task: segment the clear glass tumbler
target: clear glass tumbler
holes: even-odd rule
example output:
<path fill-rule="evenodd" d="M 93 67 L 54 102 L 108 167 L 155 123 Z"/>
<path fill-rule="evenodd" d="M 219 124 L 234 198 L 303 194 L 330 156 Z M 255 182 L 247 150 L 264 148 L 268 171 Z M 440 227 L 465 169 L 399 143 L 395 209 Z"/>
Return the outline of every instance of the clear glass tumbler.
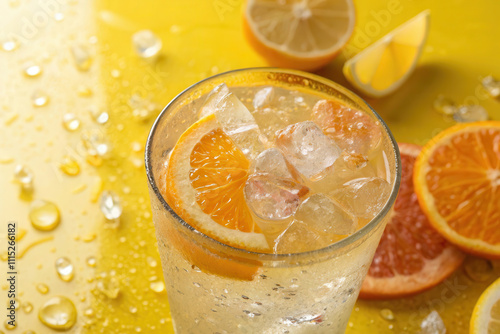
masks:
<path fill-rule="evenodd" d="M 190 87 L 173 99 L 161 113 L 152 127 L 146 146 L 146 165 L 154 222 L 175 333 L 343 333 L 384 228 L 398 191 L 401 173 L 399 152 L 394 138 L 381 118 L 359 97 L 335 83 L 313 74 L 290 70 L 267 68 L 237 70 L 217 75 L 199 82 Z M 221 243 L 199 232 L 179 217 L 162 196 L 164 190 L 164 172 L 168 155 L 182 133 L 198 119 L 198 111 L 207 93 L 222 82 L 231 88 L 240 89 L 262 86 L 277 86 L 291 90 L 297 90 L 324 98 L 333 98 L 364 112 L 380 122 L 383 134 L 382 148 L 384 152 L 387 180 L 392 184 L 392 194 L 379 214 L 362 228 L 350 236 L 327 247 L 313 251 L 284 254 L 257 253 L 235 248 Z"/>

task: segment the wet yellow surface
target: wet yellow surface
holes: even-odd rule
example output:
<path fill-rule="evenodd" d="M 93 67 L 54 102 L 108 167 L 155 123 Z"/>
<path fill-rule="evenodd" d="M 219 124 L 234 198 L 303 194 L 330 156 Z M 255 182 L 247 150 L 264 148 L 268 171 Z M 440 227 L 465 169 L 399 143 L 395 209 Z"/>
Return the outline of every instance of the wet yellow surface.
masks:
<path fill-rule="evenodd" d="M 1 256 L 6 252 L 6 222 L 17 221 L 18 245 L 18 327 L 8 332 L 22 333 L 29 329 L 39 333 L 53 332 L 37 318 L 42 305 L 57 295 L 67 296 L 76 305 L 77 319 L 69 333 L 173 333 L 151 218 L 143 160 L 143 149 L 149 129 L 161 108 L 183 89 L 205 77 L 232 69 L 267 65 L 242 39 L 240 16 L 242 2 L 237 0 L 141 1 L 60 1 L 10 0 L 0 2 L 0 158 L 0 180 Z M 318 73 L 351 88 L 340 72 L 345 59 L 373 42 L 387 32 L 427 8 L 431 9 L 431 31 L 421 60 L 410 80 L 391 96 L 369 102 L 385 119 L 398 140 L 423 144 L 436 133 L 453 123 L 432 110 L 432 103 L 438 94 L 443 94 L 459 103 L 479 103 L 487 109 L 492 119 L 500 120 L 500 103 L 488 97 L 480 86 L 480 78 L 490 74 L 500 79 L 498 35 L 500 3 L 489 1 L 412 1 L 408 0 L 380 1 L 357 0 L 357 29 L 344 54 Z M 467 333 L 470 313 L 480 293 L 500 272 L 500 265 L 495 262 L 487 274 L 471 279 L 462 268 L 451 278 L 427 293 L 406 300 L 377 302 L 358 301 L 347 333 L 417 333 L 421 319 L 434 309 L 439 310 L 450 333 Z M 131 35 L 142 29 L 150 29 L 162 39 L 163 47 L 159 59 L 153 62 L 139 58 L 132 47 Z M 30 208 L 37 199 L 55 203 L 60 213 L 60 224 L 51 231 L 36 229 L 29 220 Z M 97 201 L 101 190 L 113 190 L 119 197 L 124 210 L 119 224 L 105 220 Z M 19 163 L 33 170 L 33 191 L 24 191 L 13 181 L 15 168 Z M 56 270 L 56 259 L 65 256 L 73 264 L 74 278 L 69 281 L 61 279 Z M 89 142 L 106 145 L 108 152 L 102 156 L 89 153 Z M 8 298 L 3 268 L 0 303 Z M 385 320 L 379 311 L 385 308 L 392 310 L 395 320 Z M 95 118 L 102 112 L 109 113 L 109 120 L 102 125 Z M 79 56 L 80 62 L 76 64 L 73 54 Z M 3 43 L 14 38 L 15 44 Z"/>

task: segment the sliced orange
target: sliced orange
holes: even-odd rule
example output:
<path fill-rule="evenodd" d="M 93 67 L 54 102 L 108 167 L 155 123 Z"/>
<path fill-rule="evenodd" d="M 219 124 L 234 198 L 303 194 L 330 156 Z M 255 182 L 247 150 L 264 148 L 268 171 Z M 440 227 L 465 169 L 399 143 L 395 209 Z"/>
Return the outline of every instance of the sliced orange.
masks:
<path fill-rule="evenodd" d="M 500 277 L 488 287 L 481 295 L 474 308 L 470 323 L 470 334 L 495 334 L 500 333 Z"/>
<path fill-rule="evenodd" d="M 335 141 L 343 150 L 347 150 L 351 154 L 358 154 L 367 155 L 376 148 L 380 144 L 382 137 L 381 127 L 378 121 L 374 120 L 367 114 L 361 111 L 350 108 L 338 102 L 331 100 L 319 100 L 313 108 L 312 120 L 322 129 L 324 133 Z"/>
<path fill-rule="evenodd" d="M 249 162 L 244 155 L 221 129 L 214 115 L 210 115 L 198 121 L 182 134 L 172 151 L 169 159 L 166 180 L 166 200 L 185 221 L 201 232 L 212 238 L 230 246 L 255 251 L 264 251 L 269 249 L 266 239 L 254 221 L 246 204 L 243 190 L 248 174 Z"/>
<path fill-rule="evenodd" d="M 339 52 L 349 39 L 354 29 L 355 13 L 352 0 L 313 0 L 309 1 L 295 0 L 276 1 L 272 0 L 247 0 L 243 21 L 245 34 L 252 46 L 273 66 L 291 68 L 310 71 L 315 70 L 329 63 Z"/>
<path fill-rule="evenodd" d="M 431 223 L 444 237 L 467 252 L 493 259 L 500 259 L 500 121 L 487 121 L 456 125 L 442 132 L 435 137 L 426 145 L 417 159 L 414 175 L 415 189 L 420 203 Z"/>
<path fill-rule="evenodd" d="M 445 240 L 431 225 L 420 207 L 414 192 L 413 179 L 413 169 L 416 158 L 420 151 L 420 147 L 412 144 L 399 144 L 401 154 L 402 174 L 401 184 L 392 215 L 383 234 L 367 276 L 361 287 L 360 298 L 379 299 L 396 298 L 414 294 L 428 289 L 440 283 L 460 266 L 464 258 L 464 254 Z"/>

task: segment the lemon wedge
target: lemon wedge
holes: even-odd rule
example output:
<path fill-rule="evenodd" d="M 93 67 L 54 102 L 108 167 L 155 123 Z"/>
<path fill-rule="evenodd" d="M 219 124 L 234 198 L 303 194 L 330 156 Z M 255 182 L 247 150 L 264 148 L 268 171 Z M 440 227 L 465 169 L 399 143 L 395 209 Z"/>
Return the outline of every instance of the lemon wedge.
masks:
<path fill-rule="evenodd" d="M 344 75 L 355 87 L 365 94 L 374 97 L 381 97 L 389 94 L 393 92 L 403 84 L 413 71 L 420 56 L 428 34 L 430 15 L 430 11 L 426 10 L 395 29 L 373 44 L 346 62 L 343 68 Z"/>

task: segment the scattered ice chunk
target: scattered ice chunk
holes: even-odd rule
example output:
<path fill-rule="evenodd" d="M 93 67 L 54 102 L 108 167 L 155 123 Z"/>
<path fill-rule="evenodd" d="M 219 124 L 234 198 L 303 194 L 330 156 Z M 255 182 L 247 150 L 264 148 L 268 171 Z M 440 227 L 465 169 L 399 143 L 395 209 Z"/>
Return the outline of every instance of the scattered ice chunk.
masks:
<path fill-rule="evenodd" d="M 316 192 L 325 193 L 329 193 L 334 189 L 342 187 L 343 184 L 352 180 L 365 177 L 374 177 L 378 176 L 375 168 L 370 164 L 367 161 L 362 155 L 350 154 L 344 151 L 331 167 L 327 168 L 325 177 L 311 184 L 311 188 Z"/>
<path fill-rule="evenodd" d="M 457 109 L 456 105 L 455 104 L 452 100 L 448 98 L 443 95 L 439 95 L 435 100 L 433 104 L 434 109 L 440 113 L 449 116 L 451 116 L 456 113 Z"/>
<path fill-rule="evenodd" d="M 276 238 L 273 250 L 277 254 L 283 254 L 304 252 L 322 248 L 332 243 L 329 238 L 308 228 L 306 224 L 297 220 L 293 220 L 291 224 L 287 227 L 285 231 Z"/>
<path fill-rule="evenodd" d="M 293 179 L 293 176 L 290 170 L 285 158 L 282 153 L 278 149 L 274 148 L 270 148 L 260 153 L 255 159 L 253 165 L 253 169 L 255 173 L 267 173 L 272 174 L 280 178 L 285 178 Z"/>
<path fill-rule="evenodd" d="M 100 208 L 103 214 L 107 220 L 114 220 L 119 219 L 122 213 L 122 207 L 120 202 L 120 198 L 114 192 L 110 191 L 103 191 L 100 198 Z"/>
<path fill-rule="evenodd" d="M 269 105 L 273 100 L 274 96 L 274 89 L 271 87 L 267 87 L 260 89 L 255 95 L 253 101 L 253 105 L 255 109 L 257 109 L 262 108 Z"/>
<path fill-rule="evenodd" d="M 465 106 L 460 106 L 457 110 L 455 114 L 453 114 L 453 119 L 457 122 L 461 123 L 481 121 L 485 121 L 489 119 L 489 116 L 486 110 L 482 106 L 478 105 L 463 105 Z"/>
<path fill-rule="evenodd" d="M 243 104 L 234 94 L 230 93 L 223 96 L 223 97 L 217 104 L 215 113 L 217 120 L 222 127 L 224 132 L 228 135 L 245 155 L 248 159 L 252 160 L 261 152 L 266 149 L 267 139 L 262 135 L 258 126 L 254 118 L 247 108 Z"/>
<path fill-rule="evenodd" d="M 71 47 L 71 51 L 75 65 L 79 71 L 87 71 L 90 69 L 92 62 L 92 58 L 89 51 L 86 46 L 85 46 L 81 44 L 75 44 Z"/>
<path fill-rule="evenodd" d="M 285 219 L 293 215 L 300 204 L 301 198 L 307 194 L 310 189 L 292 180 L 278 178 L 270 174 L 253 174 L 248 179 L 245 186 L 245 196 L 247 204 L 254 213 L 260 218 L 268 220 L 280 220 Z"/>
<path fill-rule="evenodd" d="M 222 99 L 225 95 L 229 94 L 229 90 L 226 84 L 222 83 L 214 88 L 207 96 L 203 105 L 200 110 L 200 115 L 199 113 L 200 118 L 207 116 L 214 113 L 217 105 Z"/>
<path fill-rule="evenodd" d="M 366 218 L 370 219 L 376 216 L 383 207 L 390 195 L 391 191 L 391 187 L 389 183 L 383 179 L 378 177 L 365 177 L 352 180 L 345 183 L 342 187 L 331 192 L 331 194 L 336 201 L 342 206 L 357 217 Z"/>
<path fill-rule="evenodd" d="M 312 181 L 320 179 L 325 176 L 325 170 L 329 167 L 333 165 L 340 155 L 341 151 L 334 141 L 324 135 L 321 129 L 313 121 L 306 121 L 291 125 L 277 132 L 276 140 L 276 144 L 284 154 L 289 162 L 304 176 Z"/>
<path fill-rule="evenodd" d="M 132 37 L 132 41 L 134 48 L 136 52 L 140 57 L 145 59 L 149 59 L 153 58 L 157 56 L 162 47 L 162 43 L 161 39 L 156 36 L 152 31 L 148 30 L 142 30 L 135 33 Z"/>
<path fill-rule="evenodd" d="M 438 312 L 434 310 L 422 321 L 420 326 L 421 328 L 421 334 L 446 334 L 446 328 L 443 321 L 440 316 Z"/>
<path fill-rule="evenodd" d="M 312 195 L 303 202 L 299 207 L 295 215 L 296 219 L 301 221 L 307 225 L 308 229 L 314 230 L 316 233 L 331 235 L 348 235 L 354 233 L 357 227 L 357 219 L 349 213 L 347 212 L 326 195 L 318 193 Z"/>
<path fill-rule="evenodd" d="M 484 78 L 483 79 L 481 83 L 484 88 L 492 98 L 499 98 L 500 96 L 500 81 L 495 79 L 495 78 L 490 75 Z"/>

